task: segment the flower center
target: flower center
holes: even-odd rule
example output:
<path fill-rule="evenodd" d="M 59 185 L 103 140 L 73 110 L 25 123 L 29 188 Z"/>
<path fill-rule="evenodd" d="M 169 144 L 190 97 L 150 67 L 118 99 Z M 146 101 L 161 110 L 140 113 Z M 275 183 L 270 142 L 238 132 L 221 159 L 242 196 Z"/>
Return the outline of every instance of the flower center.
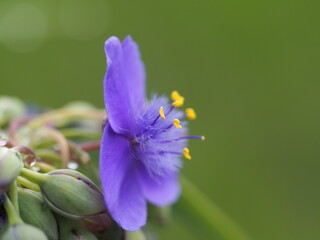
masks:
<path fill-rule="evenodd" d="M 186 127 L 187 122 L 186 119 L 192 120 L 196 119 L 196 114 L 193 108 L 186 108 L 184 113 L 176 108 L 178 108 L 184 105 L 185 98 L 176 91 L 172 91 L 171 96 L 172 101 L 169 105 L 166 99 L 162 98 L 154 99 L 151 103 L 149 108 L 141 119 L 144 119 L 144 122 L 139 122 L 141 127 L 138 135 L 135 136 L 131 141 L 133 145 L 136 148 L 145 155 L 184 155 L 186 159 L 191 159 L 190 151 L 186 146 L 186 141 L 189 139 L 197 139 L 204 140 L 204 136 L 190 136 L 186 135 L 187 128 Z"/>

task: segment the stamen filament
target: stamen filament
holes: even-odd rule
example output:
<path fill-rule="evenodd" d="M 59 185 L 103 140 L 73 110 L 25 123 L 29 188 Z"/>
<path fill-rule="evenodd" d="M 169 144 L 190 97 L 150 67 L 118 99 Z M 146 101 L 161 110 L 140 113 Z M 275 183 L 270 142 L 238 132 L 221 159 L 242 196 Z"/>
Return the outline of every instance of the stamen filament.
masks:
<path fill-rule="evenodd" d="M 162 110 L 160 109 L 164 107 L 160 107 L 159 112 L 159 114 L 155 119 L 151 125 L 151 126 L 155 126 L 154 125 L 157 121 L 159 118 L 160 117 L 162 117 L 160 111 L 162 111 Z M 165 113 L 164 115 L 164 111 L 163 109 L 163 114 L 164 116 L 167 115 L 168 116 L 174 108 L 173 105 L 166 114 Z M 171 127 L 170 125 L 169 129 Z M 166 120 L 166 117 L 165 118 Z"/>
<path fill-rule="evenodd" d="M 171 105 L 171 106 L 167 113 L 166 114 L 167 116 L 171 113 L 174 108 L 175 107 Z"/>
<path fill-rule="evenodd" d="M 164 141 L 159 142 L 162 143 L 168 143 L 176 141 L 184 140 L 189 139 L 194 139 L 205 140 L 205 136 L 198 136 L 195 135 L 191 136 L 185 136 L 177 138 Z"/>
<path fill-rule="evenodd" d="M 178 155 L 182 155 L 182 154 L 181 152 L 167 151 L 162 151 L 158 152 L 145 152 L 143 153 L 150 156 L 154 156 L 160 154 L 160 155 L 163 154 L 169 154 Z"/>

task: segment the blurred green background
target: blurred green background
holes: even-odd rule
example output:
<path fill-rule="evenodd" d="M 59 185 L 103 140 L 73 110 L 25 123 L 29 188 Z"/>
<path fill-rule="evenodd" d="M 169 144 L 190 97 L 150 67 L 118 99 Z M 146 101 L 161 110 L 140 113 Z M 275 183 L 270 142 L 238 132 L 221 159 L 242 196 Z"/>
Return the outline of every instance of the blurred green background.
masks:
<path fill-rule="evenodd" d="M 59 107 L 70 101 L 82 99 L 103 107 L 102 82 L 106 66 L 103 48 L 104 41 L 113 34 L 122 39 L 129 33 L 138 42 L 147 69 L 149 94 L 156 92 L 168 94 L 176 88 L 187 98 L 187 105 L 196 108 L 199 118 L 191 124 L 191 134 L 205 134 L 207 141 L 191 142 L 192 160 L 185 162 L 184 174 L 232 216 L 255 240 L 312 240 L 320 238 L 319 221 L 320 217 L 319 164 L 320 115 L 319 102 L 320 72 L 319 61 L 320 55 L 319 6 L 317 1 L 299 1 L 277 0 L 262 1 L 246 0 L 223 0 L 202 1 L 180 0 L 149 1 L 145 0 L 128 1 L 78 0 L 51 1 L 46 0 L 0 0 L 0 94 L 17 96 L 24 100 L 51 107 Z M 199 239 L 187 231 L 187 227 L 179 221 L 171 221 L 168 227 L 161 231 L 161 239 Z"/>

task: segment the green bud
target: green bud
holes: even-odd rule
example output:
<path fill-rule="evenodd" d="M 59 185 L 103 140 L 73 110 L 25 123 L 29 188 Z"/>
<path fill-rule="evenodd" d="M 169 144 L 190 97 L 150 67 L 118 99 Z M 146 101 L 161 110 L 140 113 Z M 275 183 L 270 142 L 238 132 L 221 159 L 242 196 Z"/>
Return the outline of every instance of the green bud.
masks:
<path fill-rule="evenodd" d="M 57 223 L 53 214 L 50 209 L 44 201 L 41 194 L 37 192 L 28 189 L 18 188 L 18 195 L 20 210 L 20 215 L 25 223 L 30 224 L 43 230 L 50 240 L 59 240 L 58 233 L 58 228 Z"/>
<path fill-rule="evenodd" d="M 15 180 L 15 179 L 19 174 L 23 166 L 23 159 L 19 152 L 15 151 L 15 150 L 4 147 L 0 147 L 0 193 L 6 190 L 7 186 Z"/>
<path fill-rule="evenodd" d="M 25 110 L 25 105 L 18 99 L 13 97 L 1 96 L 0 99 L 0 117 L 1 115 L 0 122 L 0 126 L 2 126 L 8 123 L 14 119 L 20 117 L 24 114 Z"/>
<path fill-rule="evenodd" d="M 58 219 L 59 225 L 59 231 L 60 239 L 67 240 L 77 240 L 75 239 L 84 240 L 97 240 L 97 239 L 92 233 L 85 229 L 80 227 L 76 226 L 66 219 L 64 218 L 59 217 L 59 221 Z"/>
<path fill-rule="evenodd" d="M 11 225 L 2 236 L 1 240 L 48 240 L 48 239 L 44 233 L 39 229 L 30 225 L 22 223 L 19 224 Z"/>
<path fill-rule="evenodd" d="M 52 210 L 63 216 L 74 219 L 100 214 L 106 211 L 103 195 L 99 188 L 88 178 L 77 171 L 65 169 L 53 171 L 45 175 L 45 179 L 39 184 L 45 200 Z"/>

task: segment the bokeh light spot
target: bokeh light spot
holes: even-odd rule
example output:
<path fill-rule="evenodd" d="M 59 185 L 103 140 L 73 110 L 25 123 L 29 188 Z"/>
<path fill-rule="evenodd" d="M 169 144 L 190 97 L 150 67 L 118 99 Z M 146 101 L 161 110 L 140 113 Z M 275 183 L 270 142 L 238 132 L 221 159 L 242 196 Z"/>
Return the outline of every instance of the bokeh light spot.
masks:
<path fill-rule="evenodd" d="M 8 9 L 0 20 L 0 43 L 8 49 L 17 52 L 28 52 L 32 51 L 36 49 L 44 42 L 48 35 L 48 22 L 46 17 L 39 7 L 29 3 L 20 3 L 12 6 Z"/>

